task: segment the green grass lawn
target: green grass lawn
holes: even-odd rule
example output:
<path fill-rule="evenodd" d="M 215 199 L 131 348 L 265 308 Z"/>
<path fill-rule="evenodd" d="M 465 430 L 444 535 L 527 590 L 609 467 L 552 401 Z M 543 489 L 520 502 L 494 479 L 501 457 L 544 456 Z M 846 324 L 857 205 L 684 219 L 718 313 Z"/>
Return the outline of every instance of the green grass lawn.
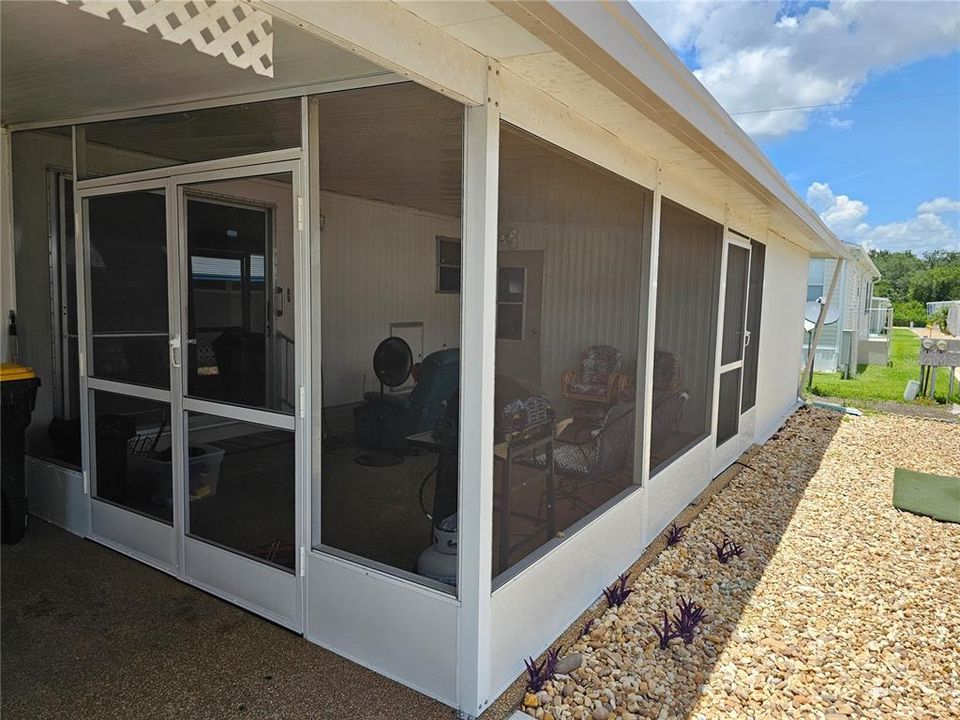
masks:
<path fill-rule="evenodd" d="M 853 379 L 843 379 L 840 373 L 814 373 L 812 391 L 814 395 L 847 399 L 903 401 L 903 393 L 908 381 L 912 379 L 919 380 L 919 368 L 918 361 L 921 342 L 919 337 L 908 329 L 894 327 L 890 357 L 891 366 L 860 366 L 858 376 Z M 939 369 L 935 395 L 938 400 L 943 401 L 947 399 L 949 369 Z M 953 402 L 960 400 L 960 385 L 955 380 Z"/>

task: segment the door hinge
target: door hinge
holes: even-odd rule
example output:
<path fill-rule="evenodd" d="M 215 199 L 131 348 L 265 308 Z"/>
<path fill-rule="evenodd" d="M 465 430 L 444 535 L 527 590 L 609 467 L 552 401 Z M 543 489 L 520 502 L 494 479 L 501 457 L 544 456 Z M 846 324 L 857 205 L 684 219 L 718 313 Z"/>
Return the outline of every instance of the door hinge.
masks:
<path fill-rule="evenodd" d="M 301 231 L 303 230 L 303 197 L 298 195 L 297 202 L 297 220 L 298 230 Z"/>
<path fill-rule="evenodd" d="M 84 495 L 90 495 L 90 486 L 89 471 L 84 469 L 82 473 L 83 483 L 83 491 Z"/>
<path fill-rule="evenodd" d="M 81 352 L 78 355 L 78 377 L 86 377 L 85 358 L 85 353 Z"/>
<path fill-rule="evenodd" d="M 298 414 L 301 419 L 305 418 L 305 387 L 301 385 L 298 389 Z"/>
<path fill-rule="evenodd" d="M 301 545 L 300 550 L 300 556 L 299 577 L 305 577 L 306 555 L 307 557 L 306 547 Z"/>

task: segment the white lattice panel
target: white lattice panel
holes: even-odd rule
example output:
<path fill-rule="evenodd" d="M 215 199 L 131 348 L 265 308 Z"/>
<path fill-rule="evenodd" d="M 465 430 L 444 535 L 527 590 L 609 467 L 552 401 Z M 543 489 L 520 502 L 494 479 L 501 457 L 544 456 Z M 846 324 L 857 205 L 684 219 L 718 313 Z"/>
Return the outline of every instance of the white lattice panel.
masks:
<path fill-rule="evenodd" d="M 107 20 L 121 23 L 125 26 L 147 33 L 157 33 L 165 40 L 181 45 L 190 42 L 196 50 L 208 55 L 222 58 L 232 65 L 269 77 L 274 77 L 272 18 L 268 14 L 232 0 L 58 0 L 62 3 Z"/>

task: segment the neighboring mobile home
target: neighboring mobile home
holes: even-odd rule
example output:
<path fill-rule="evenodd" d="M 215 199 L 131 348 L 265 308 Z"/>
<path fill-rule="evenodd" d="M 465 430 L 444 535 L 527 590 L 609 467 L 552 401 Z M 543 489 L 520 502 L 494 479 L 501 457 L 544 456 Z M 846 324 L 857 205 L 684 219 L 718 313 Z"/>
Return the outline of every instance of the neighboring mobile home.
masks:
<path fill-rule="evenodd" d="M 796 407 L 808 259 L 852 256 L 628 3 L 137 3 L 104 3 L 2 3 L 3 313 L 16 309 L 19 335 L 3 347 L 37 370 L 43 382 L 30 434 L 29 491 L 33 512 L 303 634 L 306 638 L 476 716 L 620 573 L 707 484 L 753 443 L 767 439 Z M 404 338 L 418 366 L 412 375 L 373 372 L 373 351 L 388 335 Z M 387 357 L 407 365 L 405 351 Z"/>
<path fill-rule="evenodd" d="M 821 335 L 817 344 L 814 369 L 819 372 L 842 372 L 847 377 L 856 377 L 859 366 L 874 364 L 885 365 L 889 359 L 892 307 L 888 299 L 873 296 L 873 286 L 882 276 L 865 248 L 850 244 L 851 262 L 841 262 L 835 259 L 823 258 L 811 258 L 809 262 L 807 288 L 808 320 L 815 321 L 819 302 L 825 297 L 837 267 L 842 268 Z M 803 358 L 807 358 L 811 332 L 804 337 Z"/>

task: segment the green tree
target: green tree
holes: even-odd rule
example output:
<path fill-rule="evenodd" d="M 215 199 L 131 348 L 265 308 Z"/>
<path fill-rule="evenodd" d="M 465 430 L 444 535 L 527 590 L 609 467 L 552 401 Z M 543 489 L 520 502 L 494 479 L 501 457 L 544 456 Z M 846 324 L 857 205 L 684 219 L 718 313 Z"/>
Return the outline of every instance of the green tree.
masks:
<path fill-rule="evenodd" d="M 875 285 L 874 295 L 889 297 L 894 304 L 913 300 L 922 303 L 960 299 L 960 280 L 960 252 L 942 250 L 930 251 L 919 257 L 908 251 L 895 252 L 882 250 L 875 250 L 870 253 L 871 258 L 880 271 L 883 278 Z"/>
<path fill-rule="evenodd" d="M 882 250 L 875 250 L 870 253 L 871 258 L 880 271 L 882 276 L 881 280 L 875 286 L 874 294 L 878 296 L 885 296 L 890 298 L 892 302 L 902 302 L 910 299 L 909 290 L 910 281 L 913 275 L 925 269 L 925 261 L 908 251 L 894 252 Z"/>
<path fill-rule="evenodd" d="M 955 266 L 960 267 L 960 251 L 955 251 L 938 250 L 928 252 L 924 254 L 924 260 L 928 268 L 933 268 L 943 266 Z"/>
<path fill-rule="evenodd" d="M 923 303 L 912 300 L 911 301 L 897 302 L 893 303 L 894 314 L 893 321 L 893 325 L 905 327 L 910 326 L 911 322 L 916 327 L 924 327 L 927 321 L 926 307 Z"/>
<path fill-rule="evenodd" d="M 915 273 L 911 276 L 909 284 L 909 298 L 924 303 L 960 299 L 960 261 L 950 264 L 938 265 L 930 269 Z"/>

